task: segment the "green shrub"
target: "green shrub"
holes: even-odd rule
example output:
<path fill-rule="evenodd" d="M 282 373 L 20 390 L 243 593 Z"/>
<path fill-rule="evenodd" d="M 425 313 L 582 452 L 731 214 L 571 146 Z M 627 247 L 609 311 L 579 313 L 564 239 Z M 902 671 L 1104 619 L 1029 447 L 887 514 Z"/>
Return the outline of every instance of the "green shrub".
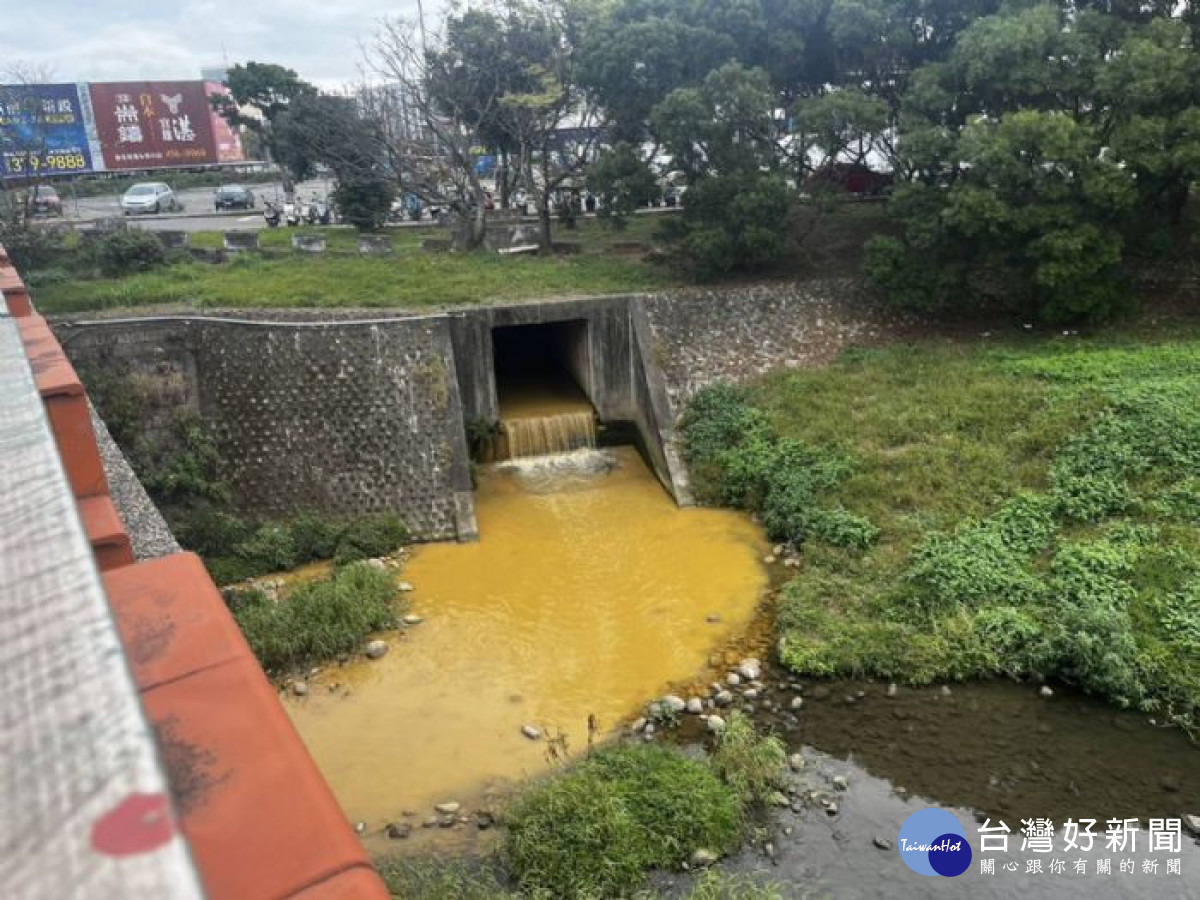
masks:
<path fill-rule="evenodd" d="M 408 529 L 400 518 L 392 514 L 380 514 L 357 518 L 346 527 L 339 538 L 333 559 L 336 565 L 344 565 L 354 561 L 391 554 L 409 539 Z"/>
<path fill-rule="evenodd" d="M 676 867 L 696 849 L 707 848 L 719 853 L 729 851 L 739 839 L 742 825 L 741 803 L 732 789 L 722 783 L 707 766 L 667 747 L 636 745 L 603 750 L 566 773 L 525 792 L 506 812 L 506 858 L 521 888 L 532 893 L 543 891 L 554 897 L 626 896 L 638 887 L 649 867 Z"/>
<path fill-rule="evenodd" d="M 306 562 L 332 559 L 347 527 L 342 523 L 330 520 L 315 513 L 303 513 L 288 523 L 298 562 Z"/>
<path fill-rule="evenodd" d="M 719 383 L 698 393 L 690 403 L 682 421 L 685 455 L 692 473 L 697 496 L 704 500 L 761 511 L 769 538 L 799 546 L 811 537 L 844 549 L 862 551 L 875 542 L 879 531 L 867 520 L 839 506 L 826 506 L 824 498 L 847 477 L 853 467 L 846 457 L 794 439 L 779 439 L 765 413 L 751 405 L 746 390 Z"/>
<path fill-rule="evenodd" d="M 583 770 L 556 779 L 526 795 L 505 814 L 508 830 L 505 849 L 507 860 L 520 886 L 530 892 L 545 891 L 561 898 L 581 898 L 621 895 L 639 886 L 646 869 L 645 841 L 624 798 L 594 770 Z"/>
<path fill-rule="evenodd" d="M 691 399 L 682 417 L 681 426 L 685 456 L 692 474 L 694 488 L 699 498 L 707 502 L 722 502 L 744 506 L 745 488 L 724 483 L 726 462 L 732 451 L 745 444 L 770 445 L 773 437 L 766 415 L 749 404 L 747 391 L 726 383 L 718 383 L 699 392 Z"/>
<path fill-rule="evenodd" d="M 173 413 L 166 428 L 161 432 L 135 441 L 131 457 L 132 463 L 148 493 L 160 505 L 188 504 L 198 501 L 225 501 L 228 497 L 228 489 L 222 477 L 222 458 L 215 441 L 197 412 L 189 408 L 180 408 Z"/>
<path fill-rule="evenodd" d="M 701 280 L 711 280 L 735 271 L 751 271 L 765 267 L 779 260 L 788 244 L 786 224 L 794 206 L 795 194 L 783 177 L 775 174 L 748 171 L 706 175 L 694 179 L 689 186 L 682 216 L 664 220 L 662 236 L 674 244 L 676 259 L 686 271 Z"/>
<path fill-rule="evenodd" d="M 254 561 L 250 561 L 237 556 L 220 556 L 218 557 L 206 557 L 202 560 L 210 576 L 218 586 L 236 584 L 259 576 L 270 574 L 272 570 L 265 569 Z"/>
<path fill-rule="evenodd" d="M 113 277 L 148 271 L 166 263 L 166 253 L 162 244 L 153 233 L 136 229 L 122 229 L 109 234 L 96 244 L 95 251 L 97 263 L 104 275 Z"/>
<path fill-rule="evenodd" d="M 1008 605 L 1000 605 L 979 609 L 972 618 L 976 637 L 981 646 L 989 648 L 994 657 L 991 669 L 997 673 L 1016 678 L 1027 678 L 1053 669 L 1052 659 L 1043 627 L 1031 610 Z"/>
<path fill-rule="evenodd" d="M 906 579 L 921 610 L 926 613 L 945 614 L 957 607 L 977 608 L 986 604 L 1008 603 L 1018 605 L 1036 600 L 1044 590 L 1040 580 L 1030 569 L 1031 556 L 1047 547 L 1055 532 L 1051 501 L 1034 495 L 1022 494 L 1007 503 L 992 516 L 982 522 L 966 521 L 951 535 L 928 534 L 913 552 Z"/>
<path fill-rule="evenodd" d="M 395 582 L 390 573 L 357 563 L 336 570 L 328 579 L 300 584 L 277 603 L 259 595 L 234 612 L 235 616 L 257 658 L 267 672 L 279 672 L 293 667 L 330 660 L 340 655 L 354 652 L 371 632 L 394 626 L 398 609 Z"/>
<path fill-rule="evenodd" d="M 251 538 L 253 531 L 249 524 L 232 515 L 205 505 L 181 511 L 174 515 L 171 524 L 174 533 L 181 545 L 205 557 L 225 557 L 235 554 L 239 546 Z"/>
<path fill-rule="evenodd" d="M 65 269 L 58 267 L 30 270 L 23 273 L 23 278 L 27 286 L 32 289 L 43 286 L 64 284 L 70 281 L 73 276 Z"/>
<path fill-rule="evenodd" d="M 749 717 L 736 710 L 726 719 L 726 727 L 717 740 L 711 759 L 712 769 L 742 797 L 751 802 L 764 803 L 779 785 L 786 760 L 786 747 L 778 737 L 759 735 Z"/>
<path fill-rule="evenodd" d="M 237 547 L 237 555 L 249 565 L 265 573 L 286 571 L 297 566 L 297 554 L 291 532 L 286 526 L 269 524 L 262 526 L 253 533 L 252 537 Z"/>

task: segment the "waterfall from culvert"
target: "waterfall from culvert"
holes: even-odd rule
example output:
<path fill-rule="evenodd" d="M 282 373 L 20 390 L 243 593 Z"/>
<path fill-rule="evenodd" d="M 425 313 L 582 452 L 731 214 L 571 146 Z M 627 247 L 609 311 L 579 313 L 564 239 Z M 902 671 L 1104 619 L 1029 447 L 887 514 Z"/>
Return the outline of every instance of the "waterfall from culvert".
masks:
<path fill-rule="evenodd" d="M 596 445 L 596 426 L 594 413 L 590 408 L 585 411 L 572 411 L 540 416 L 501 418 L 501 431 L 505 451 L 498 456 L 502 459 L 518 459 L 549 455 L 584 449 L 594 449 Z"/>

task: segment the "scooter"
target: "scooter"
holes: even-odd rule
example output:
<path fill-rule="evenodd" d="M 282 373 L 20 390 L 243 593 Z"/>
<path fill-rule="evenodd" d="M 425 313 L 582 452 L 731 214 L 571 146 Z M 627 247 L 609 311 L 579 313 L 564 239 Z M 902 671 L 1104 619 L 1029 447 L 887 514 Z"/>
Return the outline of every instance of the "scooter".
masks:
<path fill-rule="evenodd" d="M 329 225 L 332 221 L 332 214 L 328 203 L 324 200 L 314 195 L 308 206 L 307 215 L 308 221 L 310 225 Z"/>
<path fill-rule="evenodd" d="M 269 200 L 265 202 L 263 213 L 264 219 L 268 227 L 273 229 L 279 227 L 281 219 L 281 215 L 279 209 L 273 202 Z"/>
<path fill-rule="evenodd" d="M 293 199 L 288 199 L 284 204 L 283 212 L 286 225 L 290 227 L 295 227 L 301 225 L 302 216 L 301 205 Z"/>

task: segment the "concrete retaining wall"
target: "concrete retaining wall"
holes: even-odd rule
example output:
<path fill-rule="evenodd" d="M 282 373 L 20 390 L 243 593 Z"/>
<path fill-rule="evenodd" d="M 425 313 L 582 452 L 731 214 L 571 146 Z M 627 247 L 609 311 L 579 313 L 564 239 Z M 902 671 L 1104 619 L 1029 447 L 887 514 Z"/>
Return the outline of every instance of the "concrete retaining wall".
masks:
<path fill-rule="evenodd" d="M 346 320 L 347 311 L 296 311 L 292 322 L 269 321 L 282 315 L 275 310 L 254 321 L 207 316 L 61 322 L 55 327 L 68 354 L 83 373 L 114 373 L 140 380 L 147 400 L 138 425 L 153 432 L 180 406 L 196 410 L 218 441 L 237 505 L 246 513 L 267 518 L 312 509 L 336 515 L 394 510 L 425 538 L 473 537 L 475 530 L 465 423 L 474 420 L 498 420 L 492 330 L 508 326 L 557 325 L 552 348 L 566 363 L 604 422 L 633 423 L 648 463 L 679 502 L 690 503 L 686 472 L 675 437 L 675 424 L 689 396 L 713 381 L 747 379 L 773 367 L 810 365 L 828 360 L 849 344 L 871 343 L 896 334 L 898 318 L 880 307 L 858 283 L 848 279 L 730 289 L 573 299 L 459 310 L 432 316 L 406 316 L 393 311 L 371 320 Z"/>
<path fill-rule="evenodd" d="M 83 371 L 120 372 L 130 377 L 183 383 L 180 390 L 163 392 L 163 403 L 151 403 L 144 413 L 145 427 L 152 429 L 181 404 L 196 408 L 217 441 L 236 508 L 259 517 L 279 517 L 307 510 L 346 515 L 391 510 L 403 515 L 413 532 L 425 538 L 472 537 L 475 532 L 468 460 L 448 325 L 443 316 L 372 323 L 280 324 L 202 318 L 141 319 L 58 325 L 58 333 L 68 353 Z"/>

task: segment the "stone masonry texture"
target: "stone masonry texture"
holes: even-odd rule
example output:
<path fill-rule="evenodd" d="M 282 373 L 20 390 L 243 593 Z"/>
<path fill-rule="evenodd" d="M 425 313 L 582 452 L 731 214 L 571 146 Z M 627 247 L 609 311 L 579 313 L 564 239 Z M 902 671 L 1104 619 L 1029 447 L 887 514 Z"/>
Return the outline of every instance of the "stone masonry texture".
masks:
<path fill-rule="evenodd" d="M 181 406 L 197 412 L 218 443 L 237 510 L 256 519 L 279 518 L 310 509 L 333 516 L 392 511 L 402 515 L 415 535 L 427 539 L 473 536 L 470 475 L 463 420 L 488 414 L 493 396 L 490 332 L 495 326 L 572 320 L 588 324 L 586 390 L 604 415 L 636 419 L 647 441 L 653 429 L 667 457 L 648 447 L 657 470 L 669 465 L 679 500 L 687 494 L 672 436 L 673 424 L 694 392 L 718 380 L 744 381 L 775 367 L 803 367 L 827 362 L 848 346 L 883 342 L 912 323 L 882 305 L 855 279 L 825 279 L 802 282 L 670 291 L 653 294 L 459 308 L 426 316 L 394 310 L 244 310 L 237 313 L 119 319 L 99 315 L 85 322 L 63 320 L 53 324 L 60 340 L 87 383 L 89 371 L 139 379 L 146 402 L 138 427 L 151 433 Z"/>

